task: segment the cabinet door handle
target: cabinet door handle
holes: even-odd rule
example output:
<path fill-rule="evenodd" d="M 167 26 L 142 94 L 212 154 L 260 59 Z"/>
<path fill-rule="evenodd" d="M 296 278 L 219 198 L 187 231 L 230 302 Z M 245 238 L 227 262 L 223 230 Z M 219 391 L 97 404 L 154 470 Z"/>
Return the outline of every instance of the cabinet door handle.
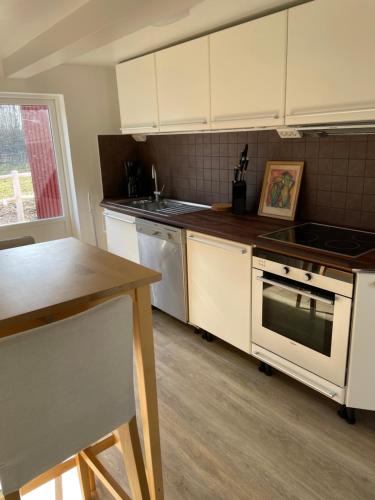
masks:
<path fill-rule="evenodd" d="M 146 123 L 142 124 L 134 125 L 129 124 L 128 126 L 119 128 L 121 131 L 125 131 L 131 129 L 139 129 L 150 128 L 155 129 L 157 128 L 157 124 L 150 122 L 152 123 Z"/>
<path fill-rule="evenodd" d="M 203 118 L 197 118 L 199 119 L 194 119 L 187 121 L 181 120 L 161 121 L 160 124 L 161 126 L 190 125 L 197 124 L 201 124 L 203 125 L 208 123 L 207 119 Z"/>
<path fill-rule="evenodd" d="M 297 380 L 314 389 L 320 392 L 328 397 L 332 399 L 337 396 L 337 392 L 332 391 L 325 388 L 311 380 L 307 378 L 302 376 L 290 368 L 286 366 L 281 363 L 270 358 L 262 352 L 254 351 L 254 355 L 259 359 L 264 361 L 264 362 L 273 366 L 277 369 L 278 368 L 291 376 Z"/>
<path fill-rule="evenodd" d="M 118 221 L 124 222 L 130 224 L 135 224 L 135 221 L 127 220 L 125 220 L 119 217 L 114 216 L 104 213 L 104 217 L 107 218 L 115 220 L 120 220 Z"/>
<path fill-rule="evenodd" d="M 214 117 L 213 122 L 235 121 L 248 120 L 272 119 L 277 119 L 280 115 L 276 112 L 266 112 L 262 113 L 259 113 L 239 115 L 225 115 Z"/>
<path fill-rule="evenodd" d="M 348 108 L 328 108 L 320 110 L 304 109 L 291 110 L 287 116 L 294 117 L 299 117 L 297 116 L 306 117 L 323 116 L 335 114 L 358 113 L 371 112 L 375 112 L 375 107 L 370 107 L 368 108 L 362 108 L 360 109 L 356 108 L 352 109 Z"/>
<path fill-rule="evenodd" d="M 187 236 L 187 239 L 190 240 L 210 246 L 231 252 L 239 254 L 243 254 L 242 255 L 247 253 L 247 249 L 245 248 L 238 247 L 234 245 L 226 244 L 202 238 L 197 237 L 191 234 Z"/>

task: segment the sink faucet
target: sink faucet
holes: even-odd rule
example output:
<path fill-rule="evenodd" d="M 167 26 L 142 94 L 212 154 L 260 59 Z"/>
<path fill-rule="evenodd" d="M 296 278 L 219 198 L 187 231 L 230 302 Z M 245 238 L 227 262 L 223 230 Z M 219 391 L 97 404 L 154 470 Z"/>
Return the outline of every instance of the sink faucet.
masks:
<path fill-rule="evenodd" d="M 159 191 L 158 186 L 157 174 L 156 169 L 154 164 L 152 164 L 152 172 L 151 170 L 152 176 L 153 181 L 154 179 L 155 191 L 154 189 L 155 200 L 158 201 L 160 200 L 160 197 L 164 189 L 164 184 L 163 186 L 161 190 L 162 191 Z"/>

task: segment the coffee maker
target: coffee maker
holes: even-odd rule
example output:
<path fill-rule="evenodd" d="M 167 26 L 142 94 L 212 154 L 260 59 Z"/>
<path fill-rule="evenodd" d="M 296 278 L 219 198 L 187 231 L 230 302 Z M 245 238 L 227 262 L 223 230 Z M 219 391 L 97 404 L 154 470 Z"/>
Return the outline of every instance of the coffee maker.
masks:
<path fill-rule="evenodd" d="M 143 195 L 142 182 L 142 171 L 143 171 L 141 162 L 134 160 L 126 160 L 124 167 L 125 167 L 126 185 L 127 196 L 130 198 L 142 196 Z"/>

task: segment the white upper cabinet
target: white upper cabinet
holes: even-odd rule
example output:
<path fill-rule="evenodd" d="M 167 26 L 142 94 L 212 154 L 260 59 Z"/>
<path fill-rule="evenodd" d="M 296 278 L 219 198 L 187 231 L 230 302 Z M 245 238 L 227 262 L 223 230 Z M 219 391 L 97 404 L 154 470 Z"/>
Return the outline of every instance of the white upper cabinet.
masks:
<path fill-rule="evenodd" d="M 116 66 L 117 81 L 118 89 L 122 131 L 125 133 L 150 133 L 158 131 L 158 115 L 156 86 L 155 67 L 155 55 L 151 54 L 136 59 L 125 62 Z"/>
<path fill-rule="evenodd" d="M 208 37 L 202 37 L 161 51 L 156 53 L 156 66 L 160 124 L 160 131 L 175 131 L 204 130 L 209 127 L 209 112 L 210 108 L 209 87 L 209 60 Z"/>
<path fill-rule="evenodd" d="M 375 0 L 315 0 L 299 6 L 236 26 L 120 64 L 116 67 L 122 127 L 124 133 L 178 132 L 261 127 L 277 127 L 281 125 L 301 125 L 375 120 L 375 69 L 373 49 L 375 45 Z"/>
<path fill-rule="evenodd" d="M 375 0 L 317 0 L 289 10 L 288 34 L 287 81 L 286 108 L 286 124 L 307 124 L 369 120 L 375 120 L 375 58 L 374 54 L 375 40 Z"/>
<path fill-rule="evenodd" d="M 217 129 L 224 128 L 236 128 L 266 126 L 275 126 L 284 124 L 286 51 L 287 39 L 287 12 L 281 12 L 209 35 L 210 41 L 211 92 L 211 128 Z"/>

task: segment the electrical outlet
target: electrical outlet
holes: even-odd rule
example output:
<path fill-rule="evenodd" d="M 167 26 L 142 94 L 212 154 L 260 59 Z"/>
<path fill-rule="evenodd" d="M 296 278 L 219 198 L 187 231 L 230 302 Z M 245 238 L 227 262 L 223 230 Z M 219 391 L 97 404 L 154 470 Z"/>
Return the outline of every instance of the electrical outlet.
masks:
<path fill-rule="evenodd" d="M 302 132 L 295 128 L 287 127 L 283 127 L 285 128 L 278 128 L 277 131 L 280 137 L 286 139 L 293 139 L 302 138 Z"/>

